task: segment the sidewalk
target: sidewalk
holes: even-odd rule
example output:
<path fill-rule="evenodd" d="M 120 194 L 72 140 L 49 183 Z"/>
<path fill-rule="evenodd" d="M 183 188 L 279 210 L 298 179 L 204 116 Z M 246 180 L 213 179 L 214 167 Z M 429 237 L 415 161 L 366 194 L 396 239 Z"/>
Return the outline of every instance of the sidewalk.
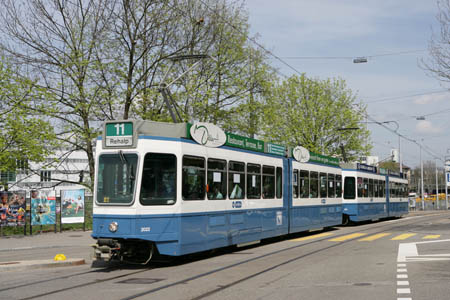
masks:
<path fill-rule="evenodd" d="M 91 236 L 92 231 L 66 231 L 62 233 L 44 233 L 31 236 L 22 236 L 0 237 L 0 272 L 14 270 L 23 270 L 63 266 L 71 266 L 84 264 L 91 261 L 91 245 L 96 242 Z M 65 254 L 66 260 L 55 261 L 54 258 L 58 254 Z"/>

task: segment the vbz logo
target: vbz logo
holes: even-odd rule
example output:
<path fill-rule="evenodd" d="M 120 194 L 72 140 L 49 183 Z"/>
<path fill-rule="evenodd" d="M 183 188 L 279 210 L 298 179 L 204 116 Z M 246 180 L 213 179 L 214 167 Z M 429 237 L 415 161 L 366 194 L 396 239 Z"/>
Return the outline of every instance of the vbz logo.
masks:
<path fill-rule="evenodd" d="M 242 206 L 242 201 L 233 201 L 232 204 L 232 208 L 241 208 Z"/>

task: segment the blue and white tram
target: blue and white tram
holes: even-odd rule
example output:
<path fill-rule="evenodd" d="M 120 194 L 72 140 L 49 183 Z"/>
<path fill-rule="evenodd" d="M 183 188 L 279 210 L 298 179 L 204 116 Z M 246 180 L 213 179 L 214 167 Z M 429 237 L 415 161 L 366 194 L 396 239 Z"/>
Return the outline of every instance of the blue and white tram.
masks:
<path fill-rule="evenodd" d="M 287 210 L 288 188 L 283 183 L 283 178 L 287 178 L 288 162 L 284 157 L 224 146 L 214 148 L 205 146 L 186 138 L 187 124 L 172 124 L 136 121 L 123 123 L 106 122 L 103 138 L 97 142 L 97 158 L 98 173 L 95 184 L 93 224 L 93 237 L 97 239 L 95 254 L 98 259 L 108 259 L 116 257 L 125 260 L 140 262 L 148 262 L 156 248 L 160 254 L 175 256 L 259 240 L 288 233 Z M 256 140 L 238 141 L 258 147 Z M 123 129 L 130 126 L 135 129 L 127 133 Z M 209 131 L 208 136 L 215 138 Z M 207 129 L 212 131 L 214 126 Z"/>
<path fill-rule="evenodd" d="M 408 195 L 408 180 L 400 173 L 394 173 L 389 170 L 388 181 L 388 201 L 389 205 L 388 208 L 388 212 L 390 217 L 400 217 L 409 213 L 409 209 L 408 202 L 409 204 Z"/>
<path fill-rule="evenodd" d="M 291 158 L 292 180 L 292 204 L 290 207 L 290 232 L 295 232 L 309 230 L 314 227 L 321 228 L 333 226 L 341 224 L 342 218 L 342 173 L 337 159 L 332 158 L 316 154 L 310 152 L 308 162 L 301 162 Z M 308 151 L 304 148 L 303 151 Z"/>
<path fill-rule="evenodd" d="M 107 260 L 115 258 L 127 261 L 146 263 L 156 251 L 164 255 L 177 256 L 232 245 L 249 243 L 294 232 L 340 224 L 342 214 L 339 202 L 341 174 L 339 168 L 297 162 L 285 156 L 285 148 L 272 144 L 264 151 L 264 142 L 231 134 L 226 134 L 214 125 L 201 123 L 195 125 L 163 123 L 144 121 L 112 121 L 105 123 L 103 136 L 98 139 L 96 155 L 97 173 L 95 184 L 93 216 L 93 237 L 98 240 L 94 251 L 96 259 Z"/>
<path fill-rule="evenodd" d="M 343 223 L 345 224 L 350 221 L 355 222 L 370 220 L 378 220 L 382 218 L 393 217 L 399 217 L 408 213 L 407 198 L 402 196 L 407 190 L 407 180 L 400 177 L 400 175 L 389 175 L 385 170 L 359 163 L 341 164 L 342 170 L 343 182 L 344 190 L 342 203 L 343 207 Z"/>

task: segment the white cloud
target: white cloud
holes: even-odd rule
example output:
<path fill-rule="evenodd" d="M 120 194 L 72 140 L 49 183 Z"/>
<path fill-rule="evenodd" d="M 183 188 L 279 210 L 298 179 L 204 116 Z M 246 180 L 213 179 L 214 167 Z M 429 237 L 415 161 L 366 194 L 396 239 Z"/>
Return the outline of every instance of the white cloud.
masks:
<path fill-rule="evenodd" d="M 425 105 L 437 103 L 442 102 L 444 101 L 449 102 L 450 96 L 448 93 L 443 93 L 445 94 L 432 94 L 420 96 L 415 98 L 414 103 L 414 104 L 421 105 Z"/>
<path fill-rule="evenodd" d="M 443 132 L 442 131 L 442 129 L 438 127 L 434 127 L 431 122 L 427 120 L 422 120 L 424 121 L 419 121 L 416 126 L 416 132 L 420 134 L 426 134 L 424 135 L 430 134 L 434 134 Z"/>

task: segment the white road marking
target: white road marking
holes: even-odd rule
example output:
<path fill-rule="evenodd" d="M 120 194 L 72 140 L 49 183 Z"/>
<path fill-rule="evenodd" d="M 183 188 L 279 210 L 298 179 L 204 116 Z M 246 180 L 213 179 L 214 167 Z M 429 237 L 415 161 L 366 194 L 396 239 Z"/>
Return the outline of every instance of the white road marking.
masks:
<path fill-rule="evenodd" d="M 404 286 L 409 286 L 409 281 L 397 281 L 397 285 Z"/>
<path fill-rule="evenodd" d="M 400 268 L 402 269 L 397 269 L 397 272 L 400 273 L 406 273 L 407 271 L 407 269 L 405 268 Z"/>
<path fill-rule="evenodd" d="M 397 279 L 407 279 L 408 277 L 408 275 L 406 274 L 397 274 Z"/>
<path fill-rule="evenodd" d="M 399 288 L 401 289 L 397 289 L 397 294 L 410 294 L 411 292 L 410 288 Z"/>

